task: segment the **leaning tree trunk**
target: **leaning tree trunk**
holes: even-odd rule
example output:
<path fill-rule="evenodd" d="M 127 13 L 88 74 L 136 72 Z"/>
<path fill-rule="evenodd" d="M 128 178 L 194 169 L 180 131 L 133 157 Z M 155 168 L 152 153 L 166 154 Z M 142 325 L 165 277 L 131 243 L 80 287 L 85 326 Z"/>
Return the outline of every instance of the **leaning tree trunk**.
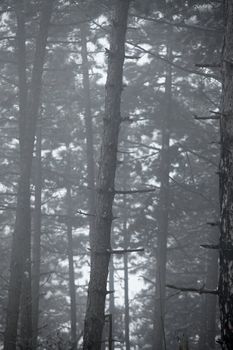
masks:
<path fill-rule="evenodd" d="M 36 43 L 35 56 L 30 87 L 30 92 L 27 88 L 26 69 L 25 23 L 24 14 L 24 0 L 17 0 L 15 4 L 17 19 L 17 40 L 18 62 L 19 86 L 19 105 L 20 109 L 19 126 L 20 154 L 20 171 L 18 187 L 15 228 L 13 236 L 11 259 L 10 276 L 8 299 L 4 345 L 4 350 L 16 350 L 17 331 L 22 282 L 24 276 L 28 276 L 31 274 L 26 270 L 30 264 L 30 259 L 28 247 L 30 245 L 31 233 L 30 191 L 30 182 L 33 152 L 37 117 L 39 111 L 42 80 L 43 67 L 45 56 L 48 31 L 52 10 L 53 0 L 44 1 L 42 8 L 39 31 Z"/>
<path fill-rule="evenodd" d="M 227 0 L 224 2 L 225 30 L 224 42 L 222 56 L 222 71 L 223 85 L 222 100 L 221 123 L 220 128 L 221 138 L 220 175 L 220 265 L 219 288 L 219 300 L 220 312 L 222 349 L 233 350 L 233 0 Z"/>
<path fill-rule="evenodd" d="M 94 234 L 90 237 L 91 253 L 91 271 L 88 292 L 87 308 L 86 313 L 84 329 L 84 342 L 83 349 L 88 350 L 101 350 L 102 333 L 104 322 L 104 317 L 108 268 L 111 251 L 111 246 L 110 242 L 112 219 L 112 207 L 114 196 L 114 187 L 117 158 L 118 137 L 119 133 L 121 118 L 120 110 L 122 87 L 123 67 L 125 52 L 125 41 L 129 4 L 130 0 L 117 0 L 115 6 L 114 17 L 112 27 L 110 50 L 108 52 L 108 70 L 106 86 L 105 111 L 103 123 L 103 131 L 99 173 L 98 172 L 96 203 L 95 230 Z"/>

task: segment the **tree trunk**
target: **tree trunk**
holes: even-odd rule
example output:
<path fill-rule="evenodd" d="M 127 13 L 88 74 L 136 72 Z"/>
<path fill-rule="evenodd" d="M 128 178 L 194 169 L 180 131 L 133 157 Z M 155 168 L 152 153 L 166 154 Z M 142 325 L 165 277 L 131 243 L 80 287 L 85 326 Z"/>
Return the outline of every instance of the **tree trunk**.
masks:
<path fill-rule="evenodd" d="M 68 255 L 69 277 L 69 282 L 70 304 L 70 309 L 71 331 L 71 349 L 74 350 L 77 348 L 77 332 L 76 327 L 77 327 L 76 304 L 76 292 L 75 277 L 73 253 L 73 244 L 72 225 L 71 220 L 72 214 L 72 205 L 71 188 L 71 184 L 70 180 L 71 176 L 71 161 L 70 150 L 69 148 L 70 146 L 68 142 L 66 146 L 67 148 L 67 158 L 66 171 L 67 169 L 66 176 L 66 195 L 67 217 L 67 240 L 68 244 L 67 251 Z"/>
<path fill-rule="evenodd" d="M 166 282 L 167 243 L 169 220 L 169 184 L 170 162 L 169 152 L 170 140 L 170 122 L 171 110 L 172 88 L 172 70 L 171 65 L 167 65 L 167 69 L 165 85 L 165 98 L 164 103 L 165 109 L 163 118 L 162 135 L 162 144 L 161 157 L 160 172 L 161 182 L 159 204 L 158 232 L 157 245 L 156 270 L 156 293 L 155 300 L 154 331 L 153 350 L 159 350 L 166 349 L 165 329 L 164 320 L 165 316 Z M 172 58 L 171 40 L 169 36 L 167 51 L 168 60 L 171 62 Z"/>
<path fill-rule="evenodd" d="M 206 295 L 206 313 L 207 317 L 206 332 L 206 345 L 205 349 L 210 350 L 214 350 L 215 348 L 216 326 L 216 315 L 217 301 L 217 297 L 214 295 Z M 208 260 L 207 274 L 206 287 L 209 289 L 215 289 L 218 282 L 218 255 L 216 251 L 210 251 L 208 255 Z"/>
<path fill-rule="evenodd" d="M 88 196 L 88 207 L 90 215 L 89 220 L 89 225 L 90 237 L 93 235 L 94 229 L 95 200 L 95 177 L 94 158 L 93 135 L 93 125 L 92 120 L 91 101 L 90 90 L 89 67 L 88 60 L 87 43 L 87 39 L 88 27 L 86 23 L 83 23 L 80 28 L 81 38 L 81 48 L 82 66 L 83 82 L 84 104 L 85 120 L 86 144 L 87 166 L 87 174 Z"/>
<path fill-rule="evenodd" d="M 97 182 L 96 210 L 95 223 L 95 233 L 90 237 L 91 253 L 91 269 L 88 293 L 87 307 L 84 330 L 84 350 L 101 350 L 101 340 L 104 323 L 104 318 L 107 280 L 111 246 L 110 242 L 112 219 L 112 207 L 114 196 L 114 187 L 117 157 L 118 138 L 121 119 L 120 110 L 122 87 L 123 67 L 125 52 L 125 38 L 127 27 L 127 23 L 129 4 L 130 0 L 116 0 L 115 10 L 112 28 L 110 49 L 108 53 L 108 70 L 106 88 L 105 111 L 103 126 L 103 134 L 100 161 L 100 165 Z"/>
<path fill-rule="evenodd" d="M 114 338 L 115 330 L 115 301 L 114 292 L 115 288 L 114 271 L 114 263 L 113 256 L 111 256 L 109 268 L 109 289 L 111 293 L 110 292 L 109 299 L 109 313 L 111 316 L 111 318 L 112 334 Z M 112 350 L 114 350 L 115 346 L 113 341 L 112 346 Z"/>
<path fill-rule="evenodd" d="M 125 316 L 125 348 L 126 350 L 130 350 L 130 343 L 129 326 L 130 322 L 129 311 L 129 286 L 128 265 L 128 256 L 126 252 L 123 257 L 124 261 L 124 296 Z M 124 248 L 126 251 L 129 247 L 129 234 L 127 231 L 127 214 L 126 209 L 127 211 L 126 195 L 124 195 L 124 197 L 123 202 L 124 202 L 123 206 L 124 210 L 123 225 L 124 244 Z M 125 191 L 126 189 L 126 182 L 124 185 Z"/>
<path fill-rule="evenodd" d="M 202 318 L 200 328 L 199 350 L 215 350 L 216 325 L 216 315 L 217 301 L 217 297 L 218 296 L 214 295 L 207 294 L 202 296 L 203 303 L 202 308 Z M 206 288 L 212 290 L 216 289 L 218 281 L 218 253 L 214 250 L 208 250 L 207 256 L 207 260 L 206 275 L 207 275 L 205 284 Z M 210 234 L 216 242 L 218 238 L 218 232 L 210 232 Z"/>
<path fill-rule="evenodd" d="M 42 181 L 42 175 L 41 152 L 41 126 L 39 126 L 37 131 L 36 148 L 36 155 L 35 178 L 35 199 L 34 222 L 33 249 L 32 274 L 32 325 L 33 335 L 32 344 L 33 350 L 37 349 L 38 328 L 39 324 L 39 309 L 40 287 L 40 275 L 41 253 L 41 203 Z"/>
<path fill-rule="evenodd" d="M 15 4 L 17 19 L 17 40 L 18 62 L 19 86 L 19 104 L 20 108 L 19 129 L 20 151 L 20 173 L 18 186 L 16 216 L 15 228 L 13 236 L 11 259 L 10 276 L 5 332 L 4 345 L 5 350 L 16 350 L 17 329 L 19 314 L 19 309 L 23 276 L 29 276 L 30 257 L 28 255 L 28 246 L 30 246 L 31 228 L 30 197 L 30 182 L 32 161 L 36 124 L 40 103 L 43 66 L 45 57 L 46 45 L 53 1 L 44 1 L 41 14 L 39 33 L 37 38 L 31 85 L 29 93 L 27 89 L 26 68 L 25 28 L 24 9 L 24 4 L 23 0 L 17 0 Z"/>
<path fill-rule="evenodd" d="M 224 3 L 225 29 L 225 33 L 222 57 L 223 92 L 222 95 L 222 110 L 220 130 L 221 134 L 220 178 L 220 264 L 219 291 L 219 297 L 222 349 L 233 350 L 233 217 L 232 213 L 233 203 L 233 78 L 233 66 L 232 62 L 233 52 L 233 0 L 226 0 Z"/>

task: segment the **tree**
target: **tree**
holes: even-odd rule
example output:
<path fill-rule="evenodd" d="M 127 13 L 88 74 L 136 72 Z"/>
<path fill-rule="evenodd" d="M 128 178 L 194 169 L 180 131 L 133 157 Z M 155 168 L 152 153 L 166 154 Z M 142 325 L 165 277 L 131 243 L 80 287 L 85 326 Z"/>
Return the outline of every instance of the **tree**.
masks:
<path fill-rule="evenodd" d="M 85 320 L 84 333 L 84 343 L 83 348 L 86 350 L 96 350 L 101 349 L 102 333 L 104 322 L 104 317 L 105 301 L 107 292 L 106 289 L 108 273 L 108 268 L 111 251 L 111 227 L 113 218 L 112 211 L 112 207 L 114 196 L 114 185 L 117 160 L 118 137 L 120 128 L 121 118 L 120 108 L 121 100 L 122 86 L 123 66 L 125 55 L 125 38 L 126 34 L 129 5 L 130 1 L 117 0 L 115 4 L 112 26 L 110 49 L 107 51 L 108 57 L 108 72 L 106 86 L 105 111 L 103 123 L 103 131 L 100 164 L 97 181 L 95 232 L 90 238 L 91 252 L 91 268 L 88 292 L 87 308 Z"/>
<path fill-rule="evenodd" d="M 33 335 L 32 344 L 33 349 L 37 348 L 38 331 L 39 323 L 39 306 L 40 284 L 40 275 L 41 253 L 41 207 L 42 199 L 41 201 L 42 187 L 42 167 L 41 154 L 42 138 L 42 134 L 41 125 L 39 125 L 37 129 L 36 142 L 36 147 L 35 182 L 35 207 L 33 221 L 34 225 L 34 232 L 32 242 L 32 305 L 32 331 Z"/>
<path fill-rule="evenodd" d="M 154 349 L 158 350 L 161 349 L 166 348 L 165 323 L 165 311 L 166 289 L 166 274 L 167 252 L 167 243 L 169 231 L 169 216 L 170 198 L 169 200 L 170 172 L 171 162 L 169 153 L 170 143 L 170 124 L 172 104 L 172 70 L 171 65 L 168 65 L 166 74 L 164 104 L 164 111 L 162 127 L 162 142 L 160 170 L 161 185 L 160 186 L 159 203 L 158 232 L 156 258 L 156 288 L 154 326 Z M 168 60 L 172 62 L 172 50 L 171 43 L 172 31 L 168 30 L 167 56 Z"/>
<path fill-rule="evenodd" d="M 233 53 L 233 0 L 227 0 L 224 4 L 224 12 L 225 30 L 222 57 L 222 78 L 223 82 L 222 97 L 221 124 L 220 126 L 221 144 L 220 167 L 220 257 L 219 295 L 221 330 L 221 348 L 229 350 L 233 348 L 233 218 L 232 214 L 233 198 L 233 113 L 233 79 L 232 81 L 233 71 L 232 57 Z"/>
<path fill-rule="evenodd" d="M 53 0 L 44 1 L 42 6 L 40 24 L 35 51 L 35 57 L 33 66 L 30 90 L 28 90 L 28 85 L 26 68 L 27 64 L 26 59 L 26 43 L 25 20 L 25 4 L 23 0 L 15 2 L 15 8 L 17 20 L 17 43 L 18 65 L 19 87 L 19 129 L 20 151 L 20 171 L 18 187 L 16 217 L 12 246 L 11 261 L 11 270 L 9 288 L 6 325 L 4 344 L 4 349 L 11 350 L 16 348 L 17 329 L 21 291 L 23 280 L 28 279 L 27 285 L 30 286 L 31 263 L 30 256 L 31 237 L 30 186 L 31 171 L 36 125 L 40 104 L 40 99 L 42 83 L 42 76 L 46 50 L 46 45 L 48 34 L 48 30 L 52 13 L 53 4 Z M 30 298 L 30 287 L 27 293 L 27 305 L 31 305 Z M 25 340 L 27 348 L 29 344 L 32 339 Z M 31 324 L 30 319 L 27 324 Z M 32 316 L 26 315 L 30 318 Z"/>

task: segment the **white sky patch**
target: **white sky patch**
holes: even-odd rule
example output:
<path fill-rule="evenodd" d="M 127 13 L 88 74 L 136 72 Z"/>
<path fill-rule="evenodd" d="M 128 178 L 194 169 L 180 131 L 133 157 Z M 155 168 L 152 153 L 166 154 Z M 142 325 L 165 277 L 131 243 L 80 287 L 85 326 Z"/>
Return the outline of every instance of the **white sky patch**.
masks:
<path fill-rule="evenodd" d="M 96 64 L 97 65 L 93 66 L 92 71 L 94 74 L 99 74 L 100 76 L 101 77 L 97 80 L 97 84 L 102 85 L 104 85 L 106 81 L 106 70 L 107 64 L 106 59 L 105 48 L 108 48 L 109 46 L 109 42 L 106 37 L 101 37 L 103 38 L 98 39 L 97 43 L 100 47 L 96 54 L 95 53 L 95 58 Z M 96 46 L 95 49 L 96 51 Z"/>
<path fill-rule="evenodd" d="M 0 191 L 4 193 L 8 191 L 10 189 L 6 186 L 4 186 L 1 182 L 0 184 Z"/>
<path fill-rule="evenodd" d="M 150 64 L 150 62 L 151 62 L 153 58 L 152 57 L 151 58 L 149 54 L 145 53 L 146 54 L 141 54 L 140 57 L 141 58 L 137 60 L 137 64 L 138 66 L 142 66 L 146 64 Z"/>
<path fill-rule="evenodd" d="M 59 153 L 63 151 L 67 151 L 65 150 L 67 149 L 65 145 L 62 145 L 56 149 L 52 151 L 52 156 L 56 159 L 60 159 L 59 155 L 60 155 Z"/>
<path fill-rule="evenodd" d="M 87 50 L 93 52 L 91 51 L 95 51 L 96 47 L 93 43 L 89 41 L 87 44 Z"/>
<path fill-rule="evenodd" d="M 185 22 L 188 24 L 196 24 L 197 22 L 197 16 L 195 15 L 193 16 L 192 16 Z"/>

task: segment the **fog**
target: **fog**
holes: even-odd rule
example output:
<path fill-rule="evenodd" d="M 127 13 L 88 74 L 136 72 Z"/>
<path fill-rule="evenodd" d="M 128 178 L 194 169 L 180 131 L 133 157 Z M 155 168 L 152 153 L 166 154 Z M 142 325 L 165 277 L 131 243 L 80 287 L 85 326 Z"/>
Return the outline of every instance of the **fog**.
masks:
<path fill-rule="evenodd" d="M 0 348 L 6 350 L 56 349 L 113 350 L 197 350 L 232 349 L 233 343 L 230 335 L 224 336 L 222 299 L 219 313 L 218 296 L 221 290 L 221 281 L 227 281 L 223 288 L 230 290 L 230 278 L 219 277 L 219 168 L 220 149 L 224 142 L 223 132 L 231 130 L 231 126 L 220 127 L 222 92 L 222 73 L 221 69 L 224 21 L 231 10 L 227 9 L 224 18 L 222 5 L 219 1 L 91 0 L 2 0 L 0 4 L 0 137 L 1 141 L 0 160 L 0 236 Z M 220 183 L 220 192 L 232 188 L 225 176 Z M 226 168 L 231 169 L 231 160 L 225 160 Z M 230 203 L 220 198 L 220 207 Z M 224 260 L 220 255 L 220 272 Z M 229 219 L 221 222 L 231 222 L 231 209 Z M 230 301 L 227 310 L 232 310 Z"/>

